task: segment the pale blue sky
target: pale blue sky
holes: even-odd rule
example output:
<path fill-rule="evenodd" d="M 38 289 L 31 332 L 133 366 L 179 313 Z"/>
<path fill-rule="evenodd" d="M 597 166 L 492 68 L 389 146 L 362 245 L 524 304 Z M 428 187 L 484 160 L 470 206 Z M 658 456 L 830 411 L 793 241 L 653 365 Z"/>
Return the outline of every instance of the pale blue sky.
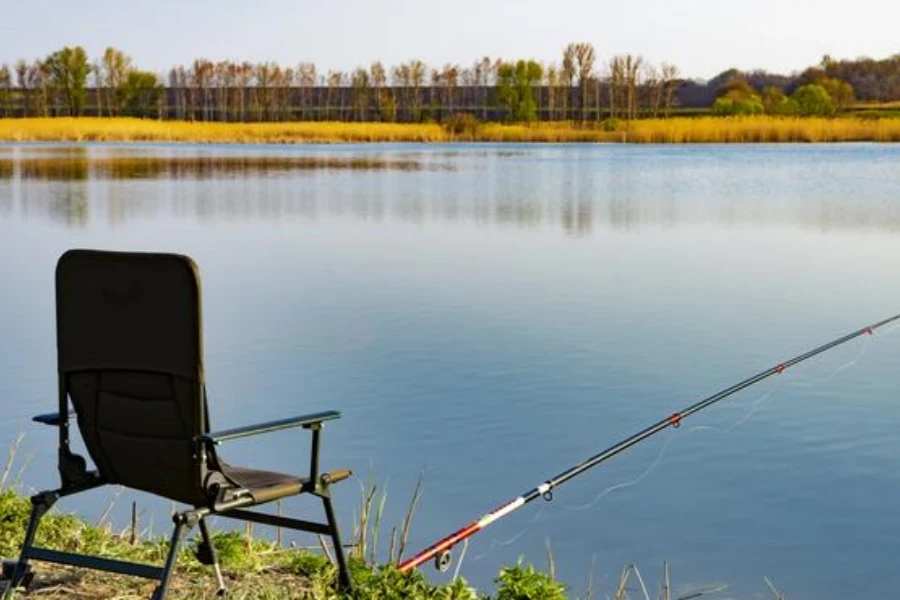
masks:
<path fill-rule="evenodd" d="M 586 40 L 595 45 L 600 62 L 619 52 L 641 54 L 649 62 L 673 61 L 684 75 L 706 79 L 729 67 L 790 72 L 814 64 L 826 53 L 838 58 L 865 56 L 880 58 L 900 52 L 900 2 L 884 0 L 754 0 L 750 2 L 719 0 L 668 2 L 661 0 L 443 0 L 338 0 L 314 2 L 303 0 L 6 0 L 0 12 L 0 63 L 46 56 L 58 46 L 82 44 L 94 58 L 109 44 L 130 53 L 139 67 L 159 72 L 198 57 L 221 59 L 276 60 L 286 66 L 312 59 L 322 72 L 332 68 L 348 70 L 379 58 L 389 66 L 416 57 L 435 67 L 451 61 L 468 66 L 476 57 L 527 58 L 557 62 L 565 43 Z"/>

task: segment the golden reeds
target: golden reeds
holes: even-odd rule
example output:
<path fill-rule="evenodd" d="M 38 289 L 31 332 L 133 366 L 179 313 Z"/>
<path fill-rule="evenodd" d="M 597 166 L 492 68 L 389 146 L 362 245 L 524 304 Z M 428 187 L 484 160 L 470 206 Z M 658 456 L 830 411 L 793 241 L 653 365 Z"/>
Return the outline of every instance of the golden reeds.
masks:
<path fill-rule="evenodd" d="M 454 141 L 454 135 L 436 123 L 419 124 L 320 122 L 245 123 L 198 123 L 117 118 L 39 118 L 35 119 L 0 119 L 0 141 L 17 142 L 182 142 L 205 143 L 273 143 L 436 142 Z M 554 143 L 579 142 L 648 143 L 862 142 L 900 142 L 900 119 L 816 118 L 756 117 L 717 117 L 650 119 L 618 123 L 611 131 L 564 122 L 552 122 L 533 124 L 482 124 L 465 139 L 484 142 L 531 142 Z"/>

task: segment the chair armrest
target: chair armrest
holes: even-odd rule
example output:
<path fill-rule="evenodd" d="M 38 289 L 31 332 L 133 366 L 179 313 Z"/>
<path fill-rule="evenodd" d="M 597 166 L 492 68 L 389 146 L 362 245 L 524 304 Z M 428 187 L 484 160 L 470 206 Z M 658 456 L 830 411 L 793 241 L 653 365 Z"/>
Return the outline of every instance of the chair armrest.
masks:
<path fill-rule="evenodd" d="M 341 413 L 337 411 L 325 411 L 323 412 L 277 420 L 265 423 L 237 428 L 216 432 L 211 432 L 197 437 L 200 442 L 216 445 L 223 442 L 254 435 L 298 427 L 309 428 L 341 417 Z"/>
<path fill-rule="evenodd" d="M 35 422 L 53 426 L 60 426 L 64 420 L 57 411 L 53 413 L 48 413 L 35 416 L 32 420 Z M 76 415 L 75 410 L 69 409 L 65 419 L 71 419 Z"/>

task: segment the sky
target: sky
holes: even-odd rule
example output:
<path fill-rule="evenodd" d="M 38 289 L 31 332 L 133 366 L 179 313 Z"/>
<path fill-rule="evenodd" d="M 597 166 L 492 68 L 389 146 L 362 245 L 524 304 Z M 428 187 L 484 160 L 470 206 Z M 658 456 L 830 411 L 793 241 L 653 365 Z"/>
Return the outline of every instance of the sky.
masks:
<path fill-rule="evenodd" d="M 755 0 L 751 2 L 716 0 L 443 0 L 215 0 L 4 0 L 0 16 L 0 63 L 44 57 L 63 45 L 83 45 L 91 57 L 97 57 L 110 45 L 127 52 L 138 67 L 159 73 L 197 58 L 261 61 L 274 60 L 285 66 L 313 60 L 322 74 L 330 69 L 350 70 L 378 59 L 390 66 L 417 57 L 433 67 L 455 62 L 466 67 L 481 56 L 507 59 L 532 58 L 542 62 L 559 61 L 564 45 L 582 40 L 594 44 L 599 66 L 615 54 L 633 53 L 656 65 L 665 60 L 676 65 L 684 76 L 705 80 L 730 67 L 790 73 L 818 63 L 826 53 L 835 58 L 886 57 L 900 52 L 900 2 L 885 0 Z"/>

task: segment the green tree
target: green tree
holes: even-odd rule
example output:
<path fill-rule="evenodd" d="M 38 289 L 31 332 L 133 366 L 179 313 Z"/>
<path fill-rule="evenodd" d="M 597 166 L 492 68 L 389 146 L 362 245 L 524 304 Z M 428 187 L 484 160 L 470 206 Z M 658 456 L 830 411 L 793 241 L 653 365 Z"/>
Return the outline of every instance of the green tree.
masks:
<path fill-rule="evenodd" d="M 796 103 L 799 114 L 806 116 L 826 116 L 834 114 L 834 103 L 825 88 L 817 84 L 809 84 L 800 87 L 793 93 L 792 97 Z"/>
<path fill-rule="evenodd" d="M 713 105 L 712 110 L 713 114 L 721 116 L 741 116 L 762 114 L 765 110 L 762 101 L 758 95 L 752 95 L 744 100 L 736 100 L 727 96 L 723 96 L 716 99 Z"/>
<path fill-rule="evenodd" d="M 761 98 L 766 114 L 777 114 L 778 108 L 785 97 L 783 90 L 776 86 L 767 86 L 762 93 Z"/>
<path fill-rule="evenodd" d="M 834 112 L 840 111 L 850 106 L 854 100 L 854 91 L 852 86 L 846 82 L 836 78 L 824 77 L 815 82 L 822 87 L 829 95 L 833 103 Z"/>
<path fill-rule="evenodd" d="M 732 79 L 720 87 L 717 96 L 724 97 L 731 99 L 735 103 L 750 99 L 756 93 L 752 86 L 746 81 L 742 79 Z"/>
<path fill-rule="evenodd" d="M 783 116 L 794 116 L 799 114 L 799 107 L 796 100 L 794 98 L 785 96 L 779 102 L 775 108 L 775 114 Z"/>
<path fill-rule="evenodd" d="M 63 95 L 69 114 L 73 116 L 81 116 L 86 98 L 86 81 L 91 69 L 86 52 L 82 46 L 64 47 L 51 55 L 43 62 L 50 76 L 51 83 L 57 92 Z"/>
<path fill-rule="evenodd" d="M 156 75 L 150 72 L 131 70 L 116 91 L 118 105 L 123 108 L 126 115 L 140 117 L 152 117 L 157 110 L 163 91 L 163 87 L 159 82 Z"/>
<path fill-rule="evenodd" d="M 533 86 L 542 80 L 543 70 L 540 64 L 532 60 L 520 60 L 515 63 L 502 63 L 497 71 L 498 83 L 498 97 L 501 103 L 506 107 L 509 120 L 513 121 L 526 122 L 534 121 L 537 117 L 537 106 Z"/>

